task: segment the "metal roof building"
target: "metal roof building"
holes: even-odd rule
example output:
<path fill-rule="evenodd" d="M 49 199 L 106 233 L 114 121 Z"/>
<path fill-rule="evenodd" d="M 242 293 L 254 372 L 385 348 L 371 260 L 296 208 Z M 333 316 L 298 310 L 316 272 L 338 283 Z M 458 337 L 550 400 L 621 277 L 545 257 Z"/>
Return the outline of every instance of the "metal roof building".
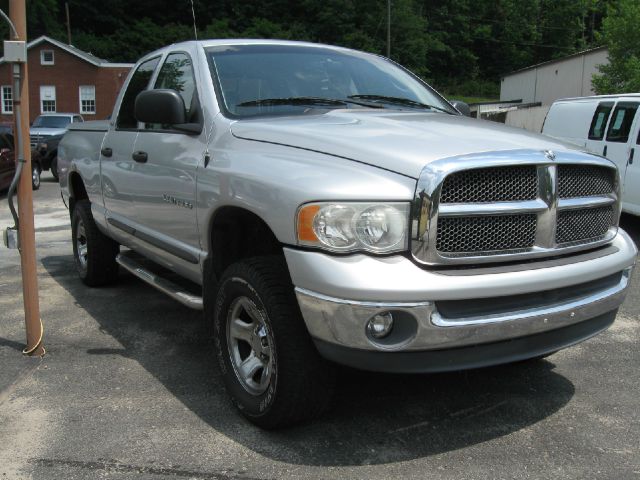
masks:
<path fill-rule="evenodd" d="M 543 105 L 549 105 L 560 98 L 594 95 L 591 82 L 592 74 L 598 73 L 597 65 L 608 64 L 608 47 L 599 47 L 528 67 L 505 75 L 501 80 L 500 101 L 520 100 L 524 103 L 530 103 L 539 102 Z"/>

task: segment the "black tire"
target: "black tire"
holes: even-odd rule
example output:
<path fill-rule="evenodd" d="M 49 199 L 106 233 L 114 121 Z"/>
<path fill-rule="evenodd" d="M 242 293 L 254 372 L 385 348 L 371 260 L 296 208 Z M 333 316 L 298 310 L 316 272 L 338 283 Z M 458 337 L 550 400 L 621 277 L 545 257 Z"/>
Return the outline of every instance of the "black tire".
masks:
<path fill-rule="evenodd" d="M 329 407 L 335 384 L 335 376 L 333 366 L 320 357 L 306 328 L 300 312 L 284 259 L 277 257 L 256 257 L 232 265 L 225 271 L 217 285 L 217 295 L 204 301 L 215 301 L 213 311 L 213 332 L 216 355 L 226 388 L 233 403 L 246 418 L 259 427 L 266 429 L 276 429 L 312 419 L 322 414 Z M 231 338 L 233 328 L 229 328 L 231 315 L 245 303 L 254 315 L 265 328 L 252 330 L 254 323 L 248 323 L 248 331 L 253 333 L 251 342 L 259 341 L 257 348 L 265 348 L 266 340 L 269 354 L 260 353 L 264 367 L 253 375 L 263 382 L 264 391 L 249 391 L 251 382 L 258 384 L 251 378 L 249 382 L 241 379 L 239 363 L 244 363 L 252 353 L 257 361 L 256 350 L 250 342 Z M 249 352 L 242 362 L 234 359 L 234 352 L 241 358 L 242 343 Z M 265 370 L 272 372 L 264 381 Z"/>
<path fill-rule="evenodd" d="M 53 159 L 50 166 L 50 170 L 56 182 L 60 181 L 59 180 L 58 167 L 58 159 L 57 154 Z"/>
<path fill-rule="evenodd" d="M 39 189 L 40 188 L 41 178 L 41 168 L 39 163 L 35 162 L 32 165 L 32 188 L 34 191 Z"/>
<path fill-rule="evenodd" d="M 93 287 L 101 286 L 114 282 L 118 275 L 118 265 L 115 260 L 119 250 L 119 245 L 100 231 L 96 225 L 91 212 L 91 206 L 89 200 L 80 200 L 75 205 L 72 217 L 72 239 L 74 259 L 79 276 L 84 283 Z"/>

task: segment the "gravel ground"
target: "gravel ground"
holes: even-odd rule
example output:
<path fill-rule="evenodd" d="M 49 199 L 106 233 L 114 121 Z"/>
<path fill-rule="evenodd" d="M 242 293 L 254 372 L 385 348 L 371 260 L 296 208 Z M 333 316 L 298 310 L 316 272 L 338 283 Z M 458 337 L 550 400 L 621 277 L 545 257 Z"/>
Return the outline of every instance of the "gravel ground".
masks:
<path fill-rule="evenodd" d="M 640 479 L 640 352 L 640 280 L 636 271 L 627 301 L 610 331 L 542 361 L 466 372 L 417 376 L 378 375 L 343 370 L 335 408 L 318 422 L 275 433 L 261 432 L 236 414 L 225 395 L 219 374 L 213 363 L 200 316 L 125 273 L 116 286 L 92 290 L 81 284 L 74 271 L 68 216 L 52 178 L 46 173 L 35 199 L 41 315 L 45 325 L 47 355 L 42 359 L 22 358 L 24 335 L 19 257 L 16 252 L 0 248 L 0 479 L 28 478 L 41 479 L 111 478 L 116 479 L 263 479 L 316 478 L 363 479 L 393 478 L 482 479 L 559 478 Z M 623 225 L 639 242 L 640 219 L 623 216 Z M 5 196 L 0 197 L 0 228 L 11 224 Z"/>

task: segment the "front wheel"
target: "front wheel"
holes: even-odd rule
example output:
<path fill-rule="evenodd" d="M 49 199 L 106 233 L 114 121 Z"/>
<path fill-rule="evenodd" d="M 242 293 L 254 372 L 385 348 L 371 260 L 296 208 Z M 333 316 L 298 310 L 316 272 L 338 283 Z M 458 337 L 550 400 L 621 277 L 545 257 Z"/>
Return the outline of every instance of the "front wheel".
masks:
<path fill-rule="evenodd" d="M 258 257 L 231 265 L 219 280 L 214 310 L 214 337 L 217 357 L 227 391 L 236 407 L 253 423 L 265 429 L 276 429 L 316 417 L 328 408 L 333 391 L 334 379 L 332 366 L 320 357 L 304 324 L 284 260 L 278 257 Z"/>

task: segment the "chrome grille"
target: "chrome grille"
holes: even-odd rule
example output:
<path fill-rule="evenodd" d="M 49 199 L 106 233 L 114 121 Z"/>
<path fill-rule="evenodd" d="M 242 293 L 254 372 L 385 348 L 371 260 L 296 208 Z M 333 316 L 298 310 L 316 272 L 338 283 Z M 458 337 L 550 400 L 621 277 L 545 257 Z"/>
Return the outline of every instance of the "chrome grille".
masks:
<path fill-rule="evenodd" d="M 518 250 L 533 247 L 536 235 L 536 214 L 527 214 L 525 215 L 483 216 L 469 217 L 442 217 L 438 223 L 437 242 L 436 249 L 441 252 L 449 253 L 498 251 L 499 250 Z"/>
<path fill-rule="evenodd" d="M 610 194 L 614 192 L 615 178 L 615 171 L 609 168 L 605 168 L 591 165 L 560 165 L 558 168 L 558 196 L 561 198 L 584 197 Z"/>
<path fill-rule="evenodd" d="M 608 160 L 577 152 L 563 152 L 559 153 L 525 150 L 486 153 L 438 161 L 425 166 L 418 182 L 412 227 L 412 252 L 417 262 L 434 265 L 507 261 L 556 255 L 601 245 L 611 240 L 616 234 L 619 214 L 619 184 L 615 167 Z"/>
<path fill-rule="evenodd" d="M 558 212 L 556 235 L 556 241 L 558 244 L 588 241 L 594 239 L 601 239 L 615 222 L 615 213 L 612 206 L 605 206 L 607 207 L 592 208 L 576 210 L 567 210 Z"/>
<path fill-rule="evenodd" d="M 440 198 L 440 203 L 471 203 L 505 201 L 531 200 L 536 198 L 538 186 L 536 166 L 531 165 L 500 168 L 484 168 L 457 172 L 449 176 L 445 180 Z"/>

